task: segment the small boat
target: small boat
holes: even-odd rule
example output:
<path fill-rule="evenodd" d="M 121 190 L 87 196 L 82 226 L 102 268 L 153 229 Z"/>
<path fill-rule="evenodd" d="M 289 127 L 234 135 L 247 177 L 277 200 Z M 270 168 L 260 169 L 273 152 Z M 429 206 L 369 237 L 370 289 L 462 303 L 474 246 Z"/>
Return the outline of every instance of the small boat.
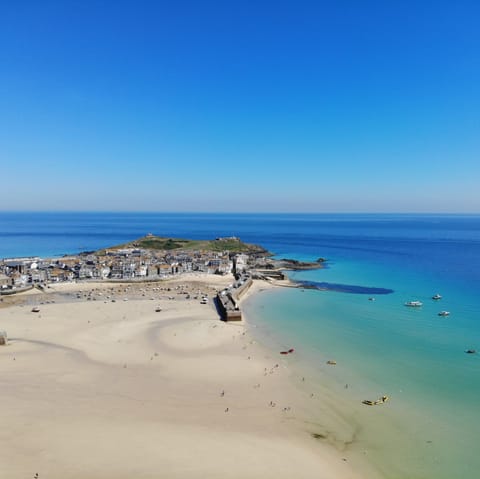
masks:
<path fill-rule="evenodd" d="M 292 348 L 288 350 L 288 353 L 293 353 L 294 351 L 294 349 Z"/>
<path fill-rule="evenodd" d="M 37 307 L 33 307 L 31 311 L 32 312 L 36 313 L 40 312 L 40 309 Z"/>
<path fill-rule="evenodd" d="M 370 301 L 374 301 L 377 300 L 373 297 L 369 297 L 368 300 Z"/>
<path fill-rule="evenodd" d="M 440 311 L 438 314 L 438 316 L 446 316 L 450 315 L 450 312 L 448 311 Z"/>
<path fill-rule="evenodd" d="M 329 365 L 335 365 L 338 363 L 334 360 L 328 360 L 327 363 Z"/>
<path fill-rule="evenodd" d="M 439 294 L 434 294 L 436 295 L 432 296 L 432 299 L 435 300 L 439 300 L 443 297 Z"/>
<path fill-rule="evenodd" d="M 405 306 L 412 307 L 419 307 L 423 306 L 423 303 L 420 301 L 410 301 L 405 303 Z"/>
<path fill-rule="evenodd" d="M 288 353 L 288 351 L 280 351 L 280 354 L 285 355 L 289 354 Z"/>
<path fill-rule="evenodd" d="M 160 307 L 157 307 L 155 310 L 155 312 L 161 312 L 162 311 Z"/>
<path fill-rule="evenodd" d="M 389 400 L 389 397 L 385 395 L 374 401 L 368 400 L 363 400 L 362 403 L 370 406 L 383 404 Z"/>
<path fill-rule="evenodd" d="M 475 354 L 476 352 L 477 351 L 473 349 L 469 349 L 465 351 L 465 353 L 470 354 Z"/>

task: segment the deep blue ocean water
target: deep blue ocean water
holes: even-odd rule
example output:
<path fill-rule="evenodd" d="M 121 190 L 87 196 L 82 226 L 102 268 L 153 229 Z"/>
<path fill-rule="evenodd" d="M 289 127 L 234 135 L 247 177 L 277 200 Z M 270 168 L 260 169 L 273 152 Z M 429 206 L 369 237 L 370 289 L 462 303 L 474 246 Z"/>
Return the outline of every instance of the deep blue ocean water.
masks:
<path fill-rule="evenodd" d="M 480 421 L 480 355 L 465 354 L 466 349 L 480 349 L 480 215 L 301 215 L 106 213 L 0 213 L 0 257 L 29 256 L 57 256 L 119 244 L 152 233 L 163 236 L 199 238 L 236 235 L 245 241 L 260 244 L 279 256 L 307 260 L 327 258 L 326 269 L 290 273 L 293 279 L 319 285 L 327 290 L 285 289 L 266 292 L 253 297 L 245 307 L 260 338 L 274 347 L 296 346 L 296 358 L 288 359 L 301 375 L 307 370 L 335 407 L 335 415 L 318 419 L 336 438 L 355 439 L 348 447 L 365 455 L 392 479 L 478 477 L 480 458 L 476 451 Z M 384 393 L 391 397 L 389 403 L 378 407 L 362 406 L 361 399 L 375 399 Z M 404 302 L 417 299 L 424 303 L 422 308 L 407 308 Z M 338 365 L 333 368 L 325 365 L 327 359 L 335 359 Z M 438 317 L 439 310 L 451 311 L 450 317 Z M 439 302 L 430 299 L 435 292 L 444 296 Z"/>

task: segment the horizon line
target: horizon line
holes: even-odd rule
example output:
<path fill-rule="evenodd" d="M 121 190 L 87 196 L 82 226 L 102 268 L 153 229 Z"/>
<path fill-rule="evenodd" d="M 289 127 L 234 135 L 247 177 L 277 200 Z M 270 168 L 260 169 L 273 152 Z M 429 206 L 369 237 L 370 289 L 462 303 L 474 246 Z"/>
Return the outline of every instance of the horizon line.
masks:
<path fill-rule="evenodd" d="M 475 216 L 480 215 L 480 212 L 467 212 L 457 211 L 451 212 L 439 211 L 441 212 L 427 211 L 416 212 L 408 211 L 255 211 L 201 211 L 181 210 L 177 211 L 159 210 L 57 210 L 53 209 L 37 210 L 22 209 L 20 210 L 4 210 L 0 209 L 0 214 L 5 213 L 17 214 L 26 213 L 61 214 L 83 214 L 87 213 L 96 214 L 173 214 L 223 215 L 227 214 L 238 215 L 331 215 L 408 215 L 412 216 L 417 215 L 458 215 Z"/>

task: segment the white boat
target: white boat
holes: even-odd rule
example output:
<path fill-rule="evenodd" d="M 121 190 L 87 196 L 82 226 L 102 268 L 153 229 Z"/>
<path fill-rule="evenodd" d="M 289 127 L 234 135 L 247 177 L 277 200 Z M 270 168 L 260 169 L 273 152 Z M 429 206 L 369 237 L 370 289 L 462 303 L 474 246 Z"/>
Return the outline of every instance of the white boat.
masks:
<path fill-rule="evenodd" d="M 448 311 L 440 311 L 438 314 L 438 316 L 446 316 L 450 315 L 450 312 Z"/>
<path fill-rule="evenodd" d="M 436 295 L 432 296 L 432 299 L 435 300 L 439 300 L 443 297 L 439 294 L 434 294 Z"/>
<path fill-rule="evenodd" d="M 405 306 L 412 307 L 420 307 L 424 304 L 422 302 L 418 301 L 410 301 L 405 303 Z"/>

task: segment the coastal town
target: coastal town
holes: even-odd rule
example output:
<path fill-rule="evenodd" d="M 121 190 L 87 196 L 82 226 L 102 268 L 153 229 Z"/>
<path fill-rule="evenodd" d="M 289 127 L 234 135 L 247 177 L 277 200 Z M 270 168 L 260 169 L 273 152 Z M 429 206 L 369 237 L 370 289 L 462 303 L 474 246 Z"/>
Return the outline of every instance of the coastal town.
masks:
<path fill-rule="evenodd" d="M 253 277 L 265 279 L 283 279 L 284 275 L 269 258 L 272 255 L 262 248 L 244 243 L 237 237 L 217 238 L 211 241 L 196 242 L 189 240 L 178 240 L 161 238 L 150 234 L 129 244 L 97 251 L 65 256 L 58 258 L 45 258 L 35 257 L 2 259 L 0 263 L 0 295 L 10 295 L 23 292 L 35 288 L 43 290 L 51 284 L 82 282 L 154 282 L 177 278 L 189 273 L 201 273 L 209 275 L 233 275 L 232 283 L 228 287 L 217 292 L 216 304 L 223 319 L 239 321 L 242 317 L 238 302 L 242 294 L 250 287 Z"/>
<path fill-rule="evenodd" d="M 242 313 L 239 306 L 240 299 L 251 286 L 253 279 L 260 279 L 270 281 L 284 280 L 286 277 L 283 271 L 287 269 L 308 269 L 321 267 L 321 259 L 314 263 L 306 263 L 288 259 L 271 259 L 272 254 L 260 246 L 245 243 L 236 237 L 219 237 L 214 240 L 199 241 L 157 237 L 150 233 L 144 237 L 127 244 L 96 251 L 81 253 L 77 255 L 66 255 L 60 258 L 47 258 L 33 257 L 4 259 L 0 261 L 0 296 L 12 295 L 30 290 L 35 288 L 42 291 L 54 284 L 99 282 L 122 283 L 146 283 L 172 279 L 181 279 L 182 275 L 194 273 L 210 275 L 233 275 L 230 284 L 216 292 L 215 304 L 222 319 L 226 321 L 242 321 Z"/>
<path fill-rule="evenodd" d="M 186 273 L 194 272 L 223 275 L 231 273 L 238 275 L 252 268 L 260 269 L 269 267 L 269 253 L 261 248 L 251 248 L 250 252 L 235 252 L 227 248 L 232 242 L 243 245 L 237 237 L 219 238 L 206 244 L 215 244 L 219 248 L 191 249 L 154 249 L 142 246 L 142 239 L 123 247 L 116 247 L 94 252 L 87 252 L 55 258 L 26 257 L 22 258 L 9 258 L 0 260 L 0 293 L 5 294 L 19 292 L 37 286 L 41 287 L 45 284 L 78 281 L 154 281 L 173 278 Z M 157 237 L 148 234 L 143 240 L 148 241 Z M 225 243 L 226 249 L 221 249 L 222 243 Z"/>

